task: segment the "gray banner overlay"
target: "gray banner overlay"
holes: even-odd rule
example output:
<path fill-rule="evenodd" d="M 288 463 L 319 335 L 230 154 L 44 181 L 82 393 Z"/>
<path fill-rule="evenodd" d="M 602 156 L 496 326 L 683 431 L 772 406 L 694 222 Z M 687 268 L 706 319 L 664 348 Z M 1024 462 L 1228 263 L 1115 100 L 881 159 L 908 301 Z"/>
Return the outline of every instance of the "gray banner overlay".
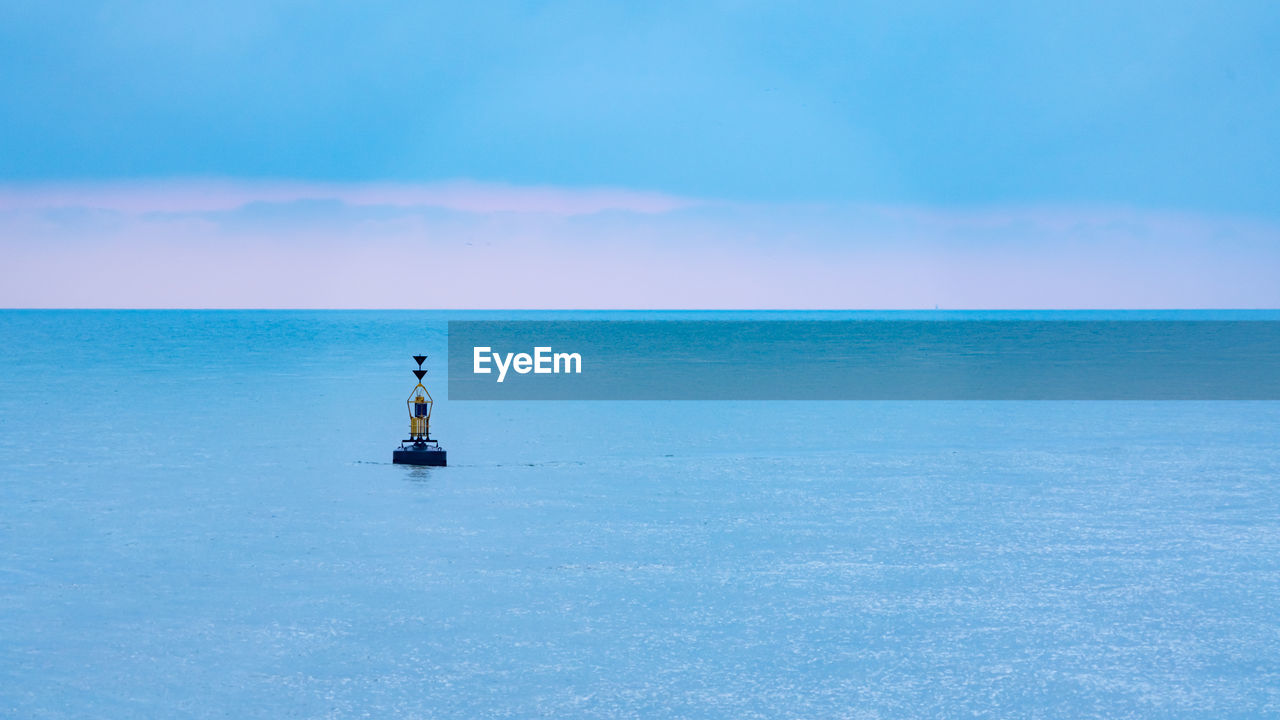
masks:
<path fill-rule="evenodd" d="M 450 400 L 1273 400 L 1280 399 L 1280 322 L 1269 320 L 1213 321 L 978 320 L 540 321 L 449 321 L 448 392 Z M 485 373 L 475 373 L 476 347 L 480 352 Z"/>

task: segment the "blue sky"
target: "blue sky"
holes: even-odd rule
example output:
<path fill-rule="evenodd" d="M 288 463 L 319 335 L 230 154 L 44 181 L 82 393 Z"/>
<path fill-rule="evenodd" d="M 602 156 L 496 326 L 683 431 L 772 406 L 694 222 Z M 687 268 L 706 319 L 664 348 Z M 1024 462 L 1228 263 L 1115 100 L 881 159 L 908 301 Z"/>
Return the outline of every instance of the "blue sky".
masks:
<path fill-rule="evenodd" d="M 0 183 L 8 197 L 0 226 L 11 255 L 50 269 L 70 238 L 160 264 L 165 253 L 109 240 L 100 223 L 153 224 L 157 213 L 189 211 L 172 188 L 269 188 L 244 204 L 280 203 L 279 182 L 296 189 L 272 226 L 259 233 L 260 244 L 294 247 L 316 230 L 307 211 L 358 194 L 363 207 L 383 205 L 355 187 L 457 187 L 658 194 L 718 208 L 669 230 L 697 251 L 709 249 L 708 233 L 781 248 L 793 234 L 825 237 L 829 253 L 869 247 L 864 223 L 842 224 L 854 207 L 968 218 L 981 213 L 1012 217 L 1112 214 L 1148 228 L 1181 216 L 1203 232 L 1186 268 L 1204 267 L 1201 294 L 1151 295 L 1190 306 L 1227 302 L 1235 265 L 1215 269 L 1213 249 L 1228 238 L 1226 253 L 1242 265 L 1274 262 L 1280 177 L 1280 7 L 1270 3 L 874 3 L 494 3 L 479 9 L 467 3 L 42 3 L 9 0 L 0 7 Z M 1121 295 L 1083 292 L 1040 302 L 1088 307 L 1122 300 Z M 1062 236 L 1034 231 L 1022 241 L 1051 255 L 1065 253 Z M 762 218 L 792 218 L 792 227 L 766 238 L 753 231 Z M 881 239 L 876 262 L 909 263 L 898 243 Z M 934 232 L 961 253 L 972 234 L 958 226 Z M 993 302 L 922 289 L 911 301 Z M 127 212 L 100 199 L 122 187 L 135 194 Z M 231 284 L 202 303 L 243 305 Z M 0 304 L 38 304 L 47 300 L 10 290 Z M 609 305 L 615 301 L 584 289 L 574 305 Z M 792 209 L 812 205 L 844 209 L 818 217 Z M 417 232 L 427 249 L 442 235 L 426 225 Z M 98 219 L 68 226 L 65 219 L 78 208 Z M 1260 286 L 1247 302 L 1280 302 Z M 834 305 L 876 299 L 833 294 Z M 155 242 L 175 229 L 147 227 Z M 659 305 L 630 294 L 625 304 Z M 106 286 L 98 303 L 117 303 Z M 1124 241 L 1137 248 L 1145 229 Z M 1198 237 L 1179 232 L 1183 249 Z"/>

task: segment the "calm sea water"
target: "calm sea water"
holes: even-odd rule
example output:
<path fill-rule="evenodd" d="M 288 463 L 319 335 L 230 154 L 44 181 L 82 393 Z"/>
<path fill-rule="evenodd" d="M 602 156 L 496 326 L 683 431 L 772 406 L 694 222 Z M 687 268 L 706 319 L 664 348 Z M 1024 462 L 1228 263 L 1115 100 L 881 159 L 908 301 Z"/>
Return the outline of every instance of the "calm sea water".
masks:
<path fill-rule="evenodd" d="M 451 454 L 448 469 L 414 469 L 388 464 L 405 428 L 412 353 L 429 353 L 428 385 L 444 396 L 445 314 L 402 312 L 76 312 L 0 312 L 0 715 L 10 717 L 712 717 L 1280 717 L 1280 403 L 758 403 L 585 403 L 438 402 L 433 427 Z"/>

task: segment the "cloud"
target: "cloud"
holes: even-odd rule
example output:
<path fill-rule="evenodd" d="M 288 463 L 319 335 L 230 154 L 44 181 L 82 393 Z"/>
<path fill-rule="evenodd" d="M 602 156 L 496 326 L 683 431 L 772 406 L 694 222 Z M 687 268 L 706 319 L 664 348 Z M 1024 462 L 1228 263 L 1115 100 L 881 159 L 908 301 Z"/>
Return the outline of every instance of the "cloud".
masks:
<path fill-rule="evenodd" d="M 536 186 L 520 186 L 462 181 L 418 184 L 245 181 L 187 180 L 164 182 L 125 182 L 78 184 L 56 183 L 0 186 L 0 211 L 51 209 L 77 207 L 137 214 L 187 214 L 235 210 L 251 205 L 283 205 L 302 202 L 333 202 L 356 207 L 436 208 L 470 213 L 516 212 L 568 216 L 614 211 L 641 213 L 663 213 L 696 203 L 692 200 L 661 193 L 613 189 L 582 189 Z"/>
<path fill-rule="evenodd" d="M 1090 206 L 937 207 L 913 205 L 725 203 L 634 191 L 451 183 L 418 185 L 182 181 L 176 182 L 9 186 L 0 190 L 0 307 L 749 308 L 1041 308 L 1280 307 L 1280 229 L 1264 221 L 1201 214 Z"/>

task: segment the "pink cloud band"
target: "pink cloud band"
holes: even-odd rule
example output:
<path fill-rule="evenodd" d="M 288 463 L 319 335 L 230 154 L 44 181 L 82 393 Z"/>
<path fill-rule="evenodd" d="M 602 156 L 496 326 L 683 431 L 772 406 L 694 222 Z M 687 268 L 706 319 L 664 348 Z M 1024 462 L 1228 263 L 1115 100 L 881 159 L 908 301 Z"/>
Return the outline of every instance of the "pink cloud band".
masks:
<path fill-rule="evenodd" d="M 186 181 L 72 185 L 10 185 L 0 189 L 0 307 L 700 308 L 1160 308 L 1280 308 L 1280 229 L 1266 221 L 1130 208 L 1070 207 L 947 208 L 856 204 L 792 205 L 707 202 L 647 192 L 451 183 L 424 185 Z M 431 283 L 396 282 L 407 269 L 426 270 Z M 451 210 L 449 215 L 419 212 L 423 207 Z"/>

